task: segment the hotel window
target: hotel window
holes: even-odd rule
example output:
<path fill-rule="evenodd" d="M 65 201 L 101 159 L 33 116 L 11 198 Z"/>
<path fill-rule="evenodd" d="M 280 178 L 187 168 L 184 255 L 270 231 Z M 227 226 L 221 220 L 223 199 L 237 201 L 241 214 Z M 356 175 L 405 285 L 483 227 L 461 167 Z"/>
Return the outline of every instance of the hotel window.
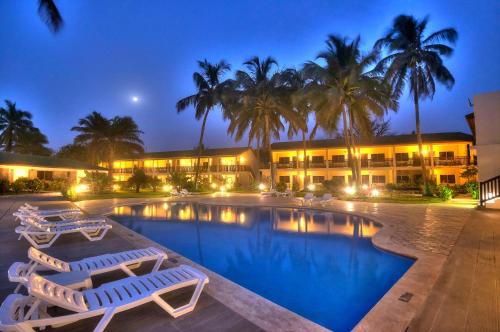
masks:
<path fill-rule="evenodd" d="M 324 157 L 322 156 L 312 156 L 312 163 L 323 163 L 324 161 Z"/>
<path fill-rule="evenodd" d="M 440 175 L 440 183 L 447 184 L 455 184 L 455 175 Z"/>
<path fill-rule="evenodd" d="M 53 178 L 53 172 L 51 171 L 37 171 L 37 178 L 41 180 L 52 180 Z"/>
<path fill-rule="evenodd" d="M 290 158 L 288 157 L 279 157 L 279 164 L 289 164 L 290 162 Z"/>
<path fill-rule="evenodd" d="M 377 162 L 385 161 L 385 154 L 383 153 L 379 153 L 377 154 L 371 154 L 371 160 Z"/>
<path fill-rule="evenodd" d="M 369 175 L 362 175 L 362 184 L 370 185 L 369 184 Z"/>
<path fill-rule="evenodd" d="M 372 183 L 375 184 L 385 184 L 385 176 L 383 175 L 372 175 Z"/>
<path fill-rule="evenodd" d="M 453 160 L 454 158 L 454 152 L 452 151 L 444 151 L 439 153 L 439 159 L 442 160 Z"/>
<path fill-rule="evenodd" d="M 313 176 L 312 179 L 313 179 L 313 183 L 323 183 L 325 178 L 323 177 L 325 176 Z"/>
<path fill-rule="evenodd" d="M 332 162 L 337 163 L 341 163 L 345 162 L 345 155 L 333 155 L 332 158 Z"/>
<path fill-rule="evenodd" d="M 342 185 L 345 184 L 345 177 L 343 176 L 332 176 L 331 181 L 336 184 L 338 185 Z"/>
<path fill-rule="evenodd" d="M 395 154 L 396 158 L 396 161 L 407 161 L 409 160 L 408 153 L 397 153 Z"/>
<path fill-rule="evenodd" d="M 410 181 L 410 177 L 407 175 L 397 175 L 397 183 L 409 183 Z"/>
<path fill-rule="evenodd" d="M 288 176 L 280 176 L 279 178 L 279 182 L 282 183 L 288 183 L 286 184 L 290 183 L 290 177 Z"/>

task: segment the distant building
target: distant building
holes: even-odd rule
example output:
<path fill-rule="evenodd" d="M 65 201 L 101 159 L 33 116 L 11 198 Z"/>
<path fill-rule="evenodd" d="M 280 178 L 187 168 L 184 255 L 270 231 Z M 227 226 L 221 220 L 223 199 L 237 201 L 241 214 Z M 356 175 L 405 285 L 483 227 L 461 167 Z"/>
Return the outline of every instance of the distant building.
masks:
<path fill-rule="evenodd" d="M 233 148 L 204 149 L 200 160 L 199 173 L 201 177 L 205 177 L 211 182 L 224 183 L 231 186 L 237 183 L 243 186 L 248 186 L 255 178 L 255 173 L 258 169 L 256 156 L 254 152 L 251 148 L 243 147 L 237 147 Z M 126 181 L 132 175 L 134 167 L 141 168 L 149 175 L 157 177 L 164 180 L 173 172 L 182 172 L 192 178 L 196 172 L 197 150 L 189 150 L 167 151 L 146 153 L 136 158 L 129 158 L 116 160 L 113 164 L 113 177 L 115 181 Z"/>
<path fill-rule="evenodd" d="M 416 135 L 389 135 L 361 140 L 359 145 L 362 171 L 362 183 L 368 185 L 384 185 L 388 183 L 409 183 L 418 182 L 422 176 Z M 438 184 L 462 184 L 466 181 L 459 175 L 464 167 L 475 162 L 475 153 L 473 149 L 473 136 L 458 132 L 422 134 L 424 159 L 429 172 Z M 347 184 L 351 182 L 351 171 L 348 164 L 347 150 L 343 139 L 324 139 L 309 141 L 306 154 L 309 161 L 308 174 L 308 183 L 320 184 L 327 180 L 333 180 L 341 184 Z M 304 185 L 304 176 L 303 165 L 304 161 L 303 142 L 298 140 L 293 142 L 280 142 L 272 144 L 272 161 L 276 168 L 276 182 L 284 182 L 290 187 L 296 184 L 301 190 Z M 264 176 L 270 176 L 269 165 L 263 167 L 261 171 Z"/>
<path fill-rule="evenodd" d="M 21 154 L 4 152 L 0 152 L 0 177 L 8 180 L 12 182 L 21 177 L 24 177 L 32 179 L 36 178 L 44 180 L 49 180 L 65 178 L 72 182 L 78 183 L 81 178 L 85 177 L 85 170 L 90 171 L 108 172 L 105 168 L 100 167 L 86 163 L 77 161 L 46 156 L 42 156 Z"/>

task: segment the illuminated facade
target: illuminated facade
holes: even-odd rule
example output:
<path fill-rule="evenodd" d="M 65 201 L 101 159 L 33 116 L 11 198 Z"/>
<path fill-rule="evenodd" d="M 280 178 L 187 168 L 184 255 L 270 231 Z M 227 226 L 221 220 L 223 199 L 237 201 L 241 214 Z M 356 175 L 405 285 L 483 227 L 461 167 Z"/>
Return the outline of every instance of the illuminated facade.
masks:
<path fill-rule="evenodd" d="M 237 183 L 243 186 L 248 186 L 254 179 L 255 173 L 258 168 L 256 156 L 251 148 L 221 148 L 219 149 L 205 149 L 200 160 L 200 176 L 207 178 L 209 182 L 223 183 L 232 186 Z M 174 172 L 182 172 L 190 176 L 194 176 L 196 170 L 197 154 L 196 150 L 184 150 L 180 151 L 172 151 L 145 153 L 140 158 L 116 160 L 113 165 L 113 177 L 115 181 L 127 181 L 132 174 L 134 168 L 142 168 L 148 175 L 155 176 L 164 181 Z"/>
<path fill-rule="evenodd" d="M 374 186 L 382 186 L 388 183 L 411 183 L 418 182 L 421 177 L 421 167 L 417 143 L 415 135 L 392 135 L 377 137 L 359 142 L 363 184 Z M 423 134 L 423 148 L 424 158 L 428 171 L 438 184 L 463 184 L 466 180 L 461 178 L 460 174 L 464 167 L 475 163 L 475 151 L 472 147 L 473 139 L 471 135 L 458 132 Z M 331 180 L 341 184 L 347 184 L 351 182 L 351 171 L 348 165 L 347 151 L 343 139 L 328 139 L 324 140 L 314 140 L 308 143 L 306 154 L 309 161 L 307 173 L 309 179 L 308 183 L 320 184 L 327 180 Z M 272 161 L 276 171 L 276 182 L 285 182 L 290 188 L 295 184 L 302 190 L 304 183 L 304 153 L 302 140 L 294 142 L 281 142 L 272 144 Z M 261 170 L 263 177 L 270 177 L 269 164 Z"/>
<path fill-rule="evenodd" d="M 32 179 L 37 178 L 43 180 L 66 179 L 74 183 L 79 183 L 81 178 L 85 177 L 85 171 L 97 171 L 107 173 L 106 169 L 89 164 L 77 161 L 45 156 L 28 155 L 4 152 L 0 152 L 0 178 L 13 182 L 17 179 L 22 177 Z"/>

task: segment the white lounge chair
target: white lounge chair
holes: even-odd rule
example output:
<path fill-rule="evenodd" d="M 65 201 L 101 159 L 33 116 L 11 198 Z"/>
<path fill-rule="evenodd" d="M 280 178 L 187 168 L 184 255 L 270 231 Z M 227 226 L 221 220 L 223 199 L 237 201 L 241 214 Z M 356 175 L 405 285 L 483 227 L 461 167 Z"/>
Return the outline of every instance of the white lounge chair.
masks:
<path fill-rule="evenodd" d="M 36 216 L 20 216 L 19 219 L 21 225 L 31 226 L 40 228 L 45 227 L 51 227 L 62 226 L 77 225 L 90 224 L 101 223 L 105 223 L 107 219 L 100 217 L 95 218 L 73 219 L 66 219 L 51 221 L 53 220 L 48 220 L 44 217 Z"/>
<path fill-rule="evenodd" d="M 0 331 L 31 331 L 35 328 L 43 328 L 49 326 L 56 327 L 65 325 L 91 317 L 102 316 L 94 331 L 99 332 L 104 330 L 115 314 L 134 308 L 153 301 L 174 318 L 193 311 L 205 285 L 208 281 L 208 277 L 200 271 L 185 265 L 155 272 L 141 276 L 134 276 L 103 284 L 97 288 L 78 291 L 62 286 L 34 273 L 29 278 L 27 285 L 29 296 L 17 294 L 11 294 L 5 299 L 0 308 Z M 176 308 L 174 308 L 159 296 L 175 290 L 191 286 L 196 286 L 189 303 Z M 62 316 L 52 317 L 47 313 L 47 306 L 56 306 L 70 311 L 70 313 Z"/>
<path fill-rule="evenodd" d="M 24 225 L 16 227 L 15 232 L 26 238 L 27 241 L 34 247 L 38 249 L 47 248 L 51 246 L 62 234 L 80 233 L 90 241 L 96 241 L 101 240 L 112 226 L 106 223 L 88 223 L 76 225 L 67 225 L 46 227 L 42 225 L 37 225 L 30 221 L 30 225 Z"/>
<path fill-rule="evenodd" d="M 303 199 L 303 205 L 306 205 L 304 204 L 309 203 L 311 206 L 312 204 L 312 203 L 315 198 L 314 194 L 312 193 L 306 193 Z"/>
<path fill-rule="evenodd" d="M 17 211 L 13 213 L 17 220 L 20 218 L 30 216 L 35 216 L 47 218 L 48 217 L 57 217 L 61 219 L 73 219 L 81 217 L 84 213 L 78 209 L 60 209 L 40 210 L 37 208 L 26 203 L 23 205 Z"/>
<path fill-rule="evenodd" d="M 329 203 L 334 200 L 334 197 L 329 193 L 324 193 L 322 197 L 314 199 L 313 202 L 317 202 L 318 203 L 324 207 L 325 206 Z"/>
<path fill-rule="evenodd" d="M 278 196 L 279 193 L 274 189 L 270 189 L 269 191 L 264 191 L 260 193 L 261 196 L 266 197 L 274 197 Z"/>
<path fill-rule="evenodd" d="M 135 275 L 131 269 L 139 267 L 144 262 L 156 261 L 152 271 L 158 271 L 161 265 L 168 257 L 166 253 L 154 247 L 126 251 L 90 257 L 75 261 L 67 262 L 48 255 L 30 246 L 28 253 L 29 263 L 16 262 L 12 264 L 8 271 L 8 277 L 11 282 L 19 283 L 14 292 L 18 291 L 21 285 L 26 284 L 30 275 L 35 272 L 44 271 L 51 271 L 63 273 L 86 272 L 88 277 L 117 270 L 121 270 L 129 276 Z M 81 278 L 80 274 L 77 278 Z M 68 284 L 73 284 L 69 281 Z"/>

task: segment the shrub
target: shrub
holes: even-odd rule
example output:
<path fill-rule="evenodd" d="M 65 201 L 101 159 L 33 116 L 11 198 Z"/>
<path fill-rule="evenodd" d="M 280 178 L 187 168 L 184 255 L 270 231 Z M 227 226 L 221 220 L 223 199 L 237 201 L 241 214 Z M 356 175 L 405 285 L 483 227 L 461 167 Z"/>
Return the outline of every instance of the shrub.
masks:
<path fill-rule="evenodd" d="M 282 182 L 280 182 L 276 184 L 276 189 L 278 192 L 282 192 L 286 191 L 288 187 L 286 183 Z"/>
<path fill-rule="evenodd" d="M 44 188 L 44 184 L 40 179 L 36 178 L 34 179 L 28 179 L 25 181 L 25 185 L 26 189 L 33 193 L 39 192 Z"/>
<path fill-rule="evenodd" d="M 135 168 L 133 172 L 133 174 L 128 180 L 129 184 L 135 188 L 135 193 L 139 193 L 141 187 L 142 187 L 151 182 L 151 181 L 150 177 L 145 174 L 144 170 L 139 168 Z"/>
<path fill-rule="evenodd" d="M 438 196 L 444 201 L 450 200 L 453 196 L 454 192 L 452 188 L 451 188 L 446 185 L 439 185 L 437 188 Z"/>
<path fill-rule="evenodd" d="M 10 184 L 8 180 L 6 179 L 0 178 L 0 194 L 5 194 L 9 189 Z"/>
<path fill-rule="evenodd" d="M 11 185 L 13 191 L 17 194 L 21 192 L 26 190 L 26 182 L 28 179 L 23 177 L 19 177 L 21 178 L 16 179 Z"/>
<path fill-rule="evenodd" d="M 96 171 L 88 172 L 90 171 L 85 171 L 85 175 L 87 175 L 81 180 L 84 182 L 89 184 L 93 193 L 101 193 L 108 189 L 109 189 L 111 183 L 109 178 L 107 174 L 98 172 Z"/>
<path fill-rule="evenodd" d="M 465 185 L 465 186 L 468 193 L 470 193 L 473 199 L 479 199 L 479 186 L 478 182 L 470 182 Z"/>
<path fill-rule="evenodd" d="M 162 184 L 162 180 L 160 179 L 156 176 L 152 177 L 150 177 L 149 182 L 150 185 L 154 193 L 155 192 L 156 192 L 158 187 Z"/>

